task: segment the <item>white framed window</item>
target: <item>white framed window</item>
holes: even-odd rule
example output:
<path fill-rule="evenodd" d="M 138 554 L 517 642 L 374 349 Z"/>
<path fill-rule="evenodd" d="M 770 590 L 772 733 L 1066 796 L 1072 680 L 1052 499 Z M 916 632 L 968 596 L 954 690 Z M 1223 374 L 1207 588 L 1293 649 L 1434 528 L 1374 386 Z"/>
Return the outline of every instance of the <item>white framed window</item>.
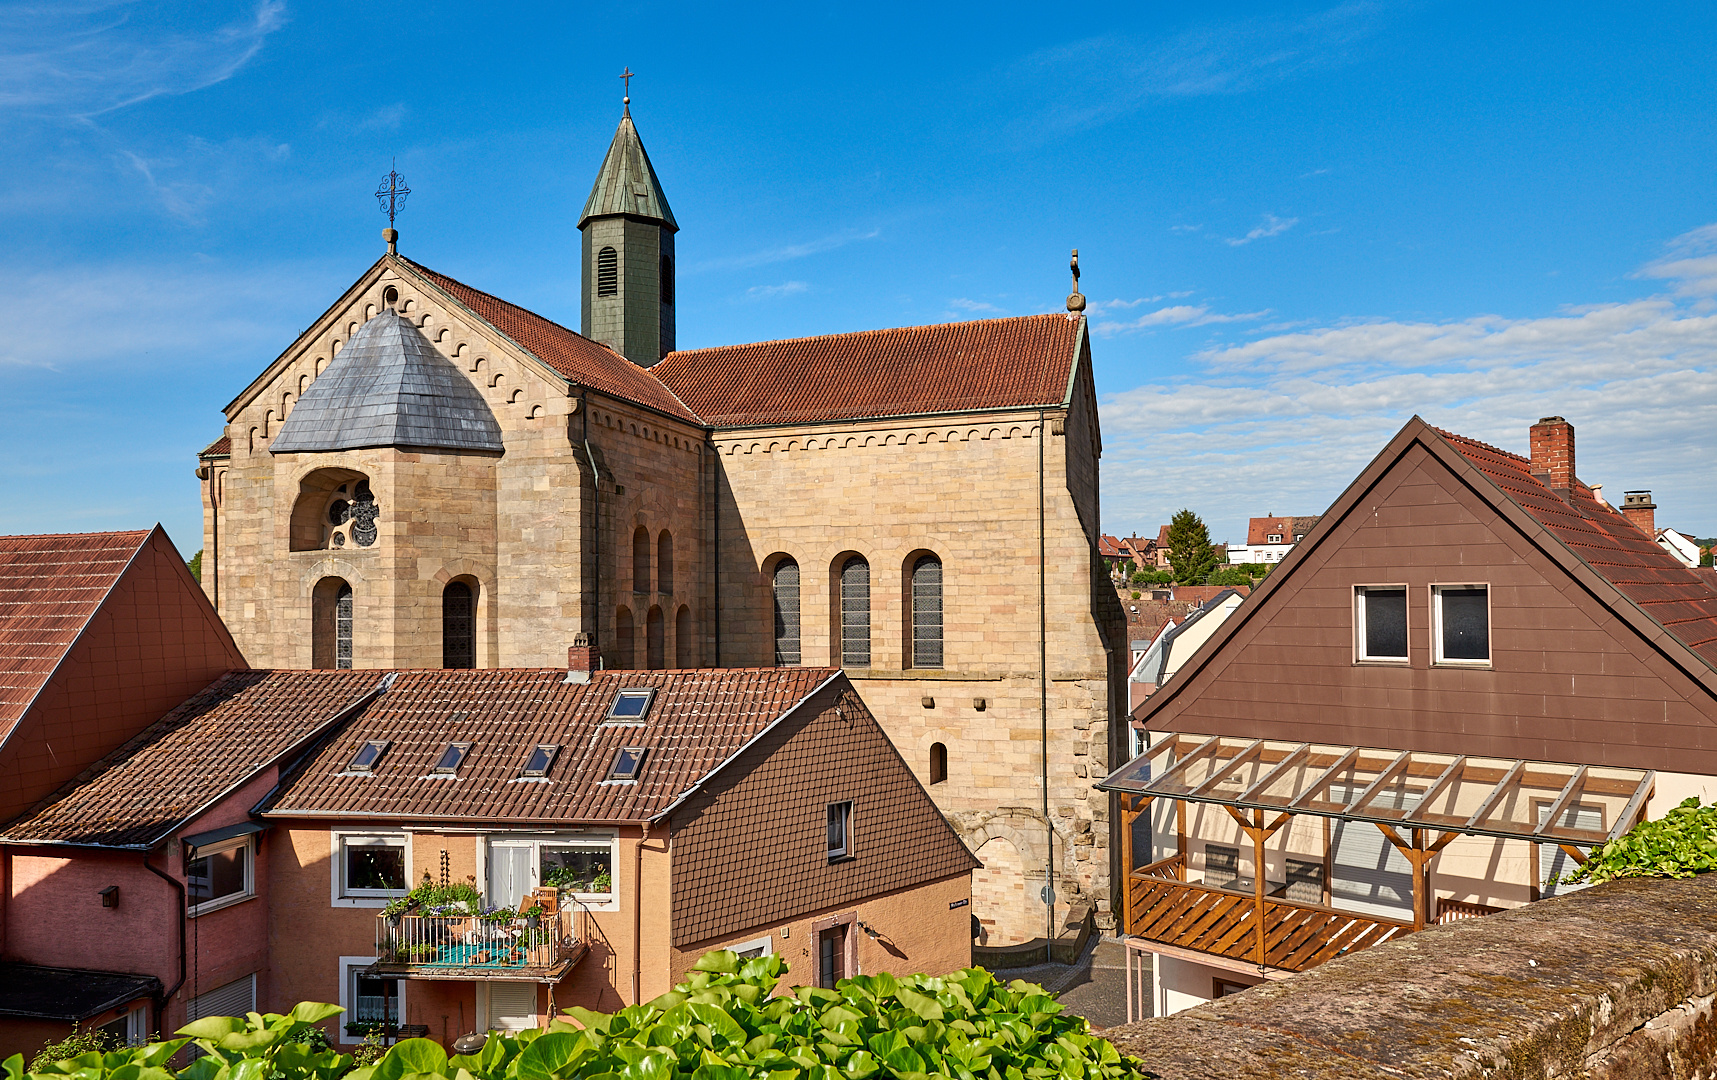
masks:
<path fill-rule="evenodd" d="M 1282 542 L 1282 534 L 1271 534 L 1267 536 L 1267 542 L 1274 544 Z"/>
<path fill-rule="evenodd" d="M 98 1030 L 106 1033 L 115 1040 L 116 1045 L 132 1047 L 145 1045 L 148 1040 L 148 1018 L 149 1008 L 147 1004 L 138 1004 L 130 1008 L 127 1012 L 100 1026 Z"/>
<path fill-rule="evenodd" d="M 477 983 L 478 1011 L 484 1030 L 515 1033 L 536 1027 L 538 1023 L 538 984 L 529 982 L 497 981 L 485 981 Z"/>
<path fill-rule="evenodd" d="M 366 976 L 361 973 L 375 963 L 376 957 L 356 956 L 340 956 L 338 960 L 340 993 L 338 1004 L 346 1010 L 338 1019 L 338 1043 L 345 1045 L 361 1044 L 365 1038 L 363 1029 L 353 1030 L 346 1025 L 388 1022 L 397 1025 L 404 1022 L 407 981 L 399 979 L 382 979 Z"/>
<path fill-rule="evenodd" d="M 852 857 L 852 826 L 853 804 L 851 800 L 827 804 L 827 858 L 832 861 Z"/>
<path fill-rule="evenodd" d="M 406 834 L 359 832 L 335 830 L 330 833 L 331 904 L 336 907 L 383 907 L 391 899 L 404 895 L 411 888 L 410 846 Z"/>
<path fill-rule="evenodd" d="M 1409 662 L 1407 618 L 1407 589 L 1405 585 L 1355 586 L 1355 636 L 1356 658 L 1361 661 L 1377 661 L 1403 663 Z"/>
<path fill-rule="evenodd" d="M 743 961 L 763 956 L 773 955 L 773 936 L 768 935 L 728 947 Z"/>
<path fill-rule="evenodd" d="M 553 835 L 495 838 L 486 844 L 486 901 L 494 906 L 516 908 L 536 887 L 551 886 L 560 889 L 563 901 L 568 897 L 596 910 L 614 910 L 617 898 L 616 876 L 618 836 L 611 834 L 592 835 Z"/>
<path fill-rule="evenodd" d="M 1490 630 L 1490 612 L 1487 585 L 1482 584 L 1432 585 L 1433 633 L 1434 661 L 1439 664 L 1479 666 L 1489 666 L 1491 659 Z"/>
<path fill-rule="evenodd" d="M 254 897 L 254 836 L 247 835 L 192 849 L 186 861 L 186 898 L 189 916 L 196 917 Z"/>

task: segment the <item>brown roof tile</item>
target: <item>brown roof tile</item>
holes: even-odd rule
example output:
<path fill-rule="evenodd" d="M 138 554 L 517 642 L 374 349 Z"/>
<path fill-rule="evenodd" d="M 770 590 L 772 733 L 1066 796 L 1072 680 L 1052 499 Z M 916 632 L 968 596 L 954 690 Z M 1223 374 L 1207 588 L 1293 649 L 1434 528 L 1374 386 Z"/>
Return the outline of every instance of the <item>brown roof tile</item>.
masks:
<path fill-rule="evenodd" d="M 0 739 L 25 712 L 148 537 L 148 531 L 0 537 Z"/>
<path fill-rule="evenodd" d="M 574 382 L 670 416 L 699 424 L 699 418 L 668 389 L 648 372 L 611 349 L 525 309 L 478 290 L 402 257 L 402 262 L 554 370 Z"/>
<path fill-rule="evenodd" d="M 1689 647 L 1717 666 L 1717 584 L 1708 576 L 1690 570 L 1615 509 L 1597 500 L 1590 488 L 1577 480 L 1565 499 L 1532 473 L 1530 460 L 1472 439 L 1438 429 L 1438 434 L 1502 489 L 1505 494 L 1614 586 Z"/>
<path fill-rule="evenodd" d="M 1058 405 L 1065 400 L 1080 339 L 1081 322 L 1062 313 L 873 331 L 675 352 L 650 370 L 712 427 L 742 427 L 875 417 L 921 415 L 971 410 Z"/>
<path fill-rule="evenodd" d="M 223 435 L 198 454 L 199 458 L 209 458 L 231 456 L 231 440 L 229 436 Z"/>
<path fill-rule="evenodd" d="M 381 671 L 239 671 L 226 674 L 92 767 L 40 806 L 8 825 L 4 839 L 11 842 L 151 847 L 225 793 L 267 767 L 381 682 Z"/>
<path fill-rule="evenodd" d="M 274 816 L 327 815 L 428 819 L 636 821 L 658 814 L 836 673 L 828 668 L 769 668 L 652 672 L 595 672 L 588 684 L 566 684 L 564 670 L 450 670 L 401 672 L 395 685 L 295 772 L 268 810 Z M 608 723 L 605 717 L 617 689 L 652 686 L 657 692 L 644 725 Z M 603 783 L 617 750 L 624 745 L 648 748 L 640 780 L 630 784 Z M 374 738 L 393 742 L 372 776 L 342 775 L 358 745 Z M 546 782 L 518 782 L 521 768 L 537 744 L 561 746 Z M 475 743 L 454 780 L 428 778 L 435 760 L 452 741 Z"/>

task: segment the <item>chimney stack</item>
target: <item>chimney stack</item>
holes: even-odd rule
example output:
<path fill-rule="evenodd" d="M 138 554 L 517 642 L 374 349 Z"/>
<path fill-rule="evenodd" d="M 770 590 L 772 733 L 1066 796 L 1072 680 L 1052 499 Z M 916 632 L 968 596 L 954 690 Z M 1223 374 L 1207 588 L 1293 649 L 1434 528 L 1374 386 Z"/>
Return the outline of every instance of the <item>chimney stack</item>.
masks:
<path fill-rule="evenodd" d="M 1625 491 L 1621 512 L 1650 538 L 1656 539 L 1655 518 L 1655 506 L 1649 490 Z"/>
<path fill-rule="evenodd" d="M 568 650 L 568 674 L 565 682 L 572 684 L 588 683 L 592 672 L 596 670 L 598 658 L 593 636 L 586 632 L 580 632 L 574 635 L 573 643 Z"/>
<path fill-rule="evenodd" d="M 1548 486 L 1556 490 L 1572 489 L 1575 481 L 1575 446 L 1573 425 L 1560 416 L 1547 416 L 1531 427 L 1529 439 L 1530 447 L 1531 471 L 1545 480 Z"/>

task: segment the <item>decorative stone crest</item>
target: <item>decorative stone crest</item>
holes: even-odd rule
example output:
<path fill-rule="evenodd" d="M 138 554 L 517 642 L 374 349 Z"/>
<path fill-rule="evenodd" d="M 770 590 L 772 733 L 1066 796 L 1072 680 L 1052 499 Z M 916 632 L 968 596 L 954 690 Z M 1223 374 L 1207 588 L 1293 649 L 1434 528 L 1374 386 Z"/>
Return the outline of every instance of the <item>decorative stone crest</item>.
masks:
<path fill-rule="evenodd" d="M 379 515 L 379 508 L 367 480 L 363 480 L 357 484 L 350 510 L 350 517 L 353 523 L 351 530 L 353 538 L 359 546 L 366 547 L 375 545 L 378 534 L 376 523 Z"/>

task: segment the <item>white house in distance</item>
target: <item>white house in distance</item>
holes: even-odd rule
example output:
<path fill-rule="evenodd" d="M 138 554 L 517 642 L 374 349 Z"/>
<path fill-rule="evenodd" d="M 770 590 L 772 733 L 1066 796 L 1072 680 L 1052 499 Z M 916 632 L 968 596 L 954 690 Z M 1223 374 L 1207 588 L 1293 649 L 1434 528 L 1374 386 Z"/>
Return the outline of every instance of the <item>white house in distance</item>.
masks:
<path fill-rule="evenodd" d="M 1280 517 L 1272 516 L 1250 518 L 1246 545 L 1228 546 L 1228 563 L 1233 564 L 1262 564 L 1279 562 L 1321 520 L 1318 516 Z"/>

